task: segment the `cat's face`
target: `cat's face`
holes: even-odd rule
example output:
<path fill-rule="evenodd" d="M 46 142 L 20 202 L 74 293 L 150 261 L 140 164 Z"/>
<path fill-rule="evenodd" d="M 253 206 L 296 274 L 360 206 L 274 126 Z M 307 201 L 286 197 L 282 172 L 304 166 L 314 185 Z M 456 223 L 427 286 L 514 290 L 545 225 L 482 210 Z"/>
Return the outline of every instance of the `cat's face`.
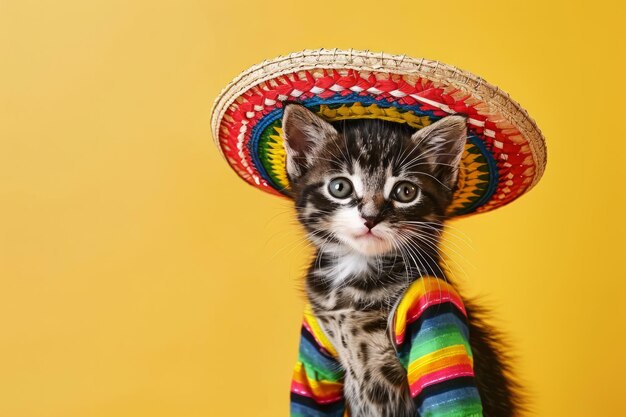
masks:
<path fill-rule="evenodd" d="M 286 106 L 283 122 L 287 154 L 287 171 L 300 222 L 304 225 L 311 239 L 317 246 L 337 248 L 369 256 L 379 256 L 405 250 L 419 238 L 422 245 L 436 245 L 433 232 L 442 223 L 456 183 L 459 161 L 466 139 L 466 119 L 461 116 L 449 116 L 417 132 L 406 125 L 378 120 L 354 120 L 330 124 L 302 106 L 292 104 Z"/>

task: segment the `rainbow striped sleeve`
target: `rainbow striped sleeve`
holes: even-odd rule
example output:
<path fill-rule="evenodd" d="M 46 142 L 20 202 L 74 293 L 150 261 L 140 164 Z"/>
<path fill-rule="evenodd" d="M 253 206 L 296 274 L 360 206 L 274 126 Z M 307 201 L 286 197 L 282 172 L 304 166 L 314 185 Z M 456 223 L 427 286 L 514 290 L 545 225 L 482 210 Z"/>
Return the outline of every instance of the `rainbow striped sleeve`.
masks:
<path fill-rule="evenodd" d="M 291 388 L 291 417 L 338 417 L 347 416 L 343 391 L 343 382 L 344 370 L 336 359 L 337 355 L 336 351 L 323 332 L 309 307 L 306 307 L 302 328 L 298 361 L 294 369 Z"/>
<path fill-rule="evenodd" d="M 416 281 L 408 288 L 396 309 L 392 329 L 400 362 L 407 371 L 409 384 L 419 417 L 482 417 L 482 404 L 475 383 L 472 352 L 469 343 L 469 335 L 466 312 L 461 298 L 451 285 L 439 278 L 425 277 Z"/>

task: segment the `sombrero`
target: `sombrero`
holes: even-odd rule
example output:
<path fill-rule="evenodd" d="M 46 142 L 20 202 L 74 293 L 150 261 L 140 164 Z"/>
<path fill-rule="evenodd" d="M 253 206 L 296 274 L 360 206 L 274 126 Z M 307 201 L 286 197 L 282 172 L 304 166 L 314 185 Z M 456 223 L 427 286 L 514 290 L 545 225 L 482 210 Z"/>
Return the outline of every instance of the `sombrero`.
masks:
<path fill-rule="evenodd" d="M 281 119 L 285 102 L 299 102 L 329 121 L 363 118 L 375 118 L 407 124 L 418 129 L 428 125 L 450 114 L 462 114 L 468 117 L 468 134 L 457 186 L 448 215 L 457 216 L 488 211 L 511 202 L 532 188 L 540 179 L 545 169 L 546 152 L 543 134 L 524 109 L 501 90 L 470 73 L 440 62 L 365 51 L 320 49 L 303 51 L 265 61 L 246 70 L 233 80 L 216 99 L 212 111 L 211 121 L 214 138 L 221 152 L 238 175 L 252 185 L 273 194 L 286 196 L 289 185 L 285 170 L 285 155 L 281 127 Z"/>

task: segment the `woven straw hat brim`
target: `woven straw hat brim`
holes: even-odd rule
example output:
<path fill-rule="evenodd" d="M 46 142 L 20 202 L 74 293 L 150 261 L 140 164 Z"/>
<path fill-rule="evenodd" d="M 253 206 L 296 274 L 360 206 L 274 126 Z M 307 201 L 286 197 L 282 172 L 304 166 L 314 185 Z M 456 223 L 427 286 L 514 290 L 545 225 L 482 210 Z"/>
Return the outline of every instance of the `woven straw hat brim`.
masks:
<path fill-rule="evenodd" d="M 460 113 L 468 116 L 468 142 L 450 215 L 458 216 L 491 210 L 514 200 L 534 187 L 542 176 L 546 166 L 546 148 L 542 133 L 526 111 L 506 93 L 473 74 L 440 62 L 366 51 L 321 49 L 303 51 L 265 61 L 243 72 L 224 88 L 215 101 L 211 117 L 212 132 L 219 149 L 236 172 L 250 184 L 274 194 L 282 194 L 288 185 L 284 171 L 284 149 L 282 145 L 280 122 L 283 101 L 298 101 L 329 120 L 366 117 L 397 121 L 420 128 L 446 115 Z"/>

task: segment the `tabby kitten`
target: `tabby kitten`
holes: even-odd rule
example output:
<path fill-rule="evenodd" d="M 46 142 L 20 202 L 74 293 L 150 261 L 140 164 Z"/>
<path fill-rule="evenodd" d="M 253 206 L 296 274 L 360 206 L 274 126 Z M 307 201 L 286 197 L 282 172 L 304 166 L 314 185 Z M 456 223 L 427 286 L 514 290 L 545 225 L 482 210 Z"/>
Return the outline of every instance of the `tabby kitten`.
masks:
<path fill-rule="evenodd" d="M 391 309 L 409 285 L 421 276 L 427 275 L 447 279 L 440 266 L 439 239 L 456 183 L 467 134 L 465 116 L 448 116 L 418 131 L 407 125 L 379 120 L 349 120 L 329 123 L 299 104 L 286 104 L 282 123 L 285 140 L 287 172 L 299 219 L 317 251 L 306 278 L 307 297 L 326 334 L 337 349 L 340 363 L 345 368 L 344 393 L 352 417 L 417 416 L 409 391 L 406 373 L 398 360 L 387 329 Z M 485 417 L 514 416 L 518 401 L 494 332 L 476 314 L 477 309 L 466 301 L 477 386 L 481 396 Z"/>

